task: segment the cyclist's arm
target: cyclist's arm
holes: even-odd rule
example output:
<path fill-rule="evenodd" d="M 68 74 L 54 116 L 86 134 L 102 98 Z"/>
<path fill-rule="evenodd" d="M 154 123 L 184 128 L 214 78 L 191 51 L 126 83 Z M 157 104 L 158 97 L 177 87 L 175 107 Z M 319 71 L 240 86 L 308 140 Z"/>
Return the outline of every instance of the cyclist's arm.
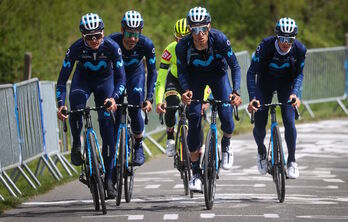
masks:
<path fill-rule="evenodd" d="M 126 77 L 124 67 L 124 63 L 122 57 L 122 53 L 120 48 L 117 43 L 113 42 L 113 49 L 112 58 L 114 73 L 114 90 L 112 94 L 112 96 L 115 100 L 116 101 L 123 93 L 125 88 L 126 82 Z"/>
<path fill-rule="evenodd" d="M 173 57 L 171 53 L 168 49 L 168 45 L 164 51 L 163 51 L 161 59 L 160 67 L 158 73 L 155 89 L 156 101 L 156 105 L 157 105 L 163 101 L 163 97 L 165 90 L 165 85 L 166 79 L 172 58 Z"/>
<path fill-rule="evenodd" d="M 179 42 L 176 47 L 175 50 L 177 58 L 177 73 L 179 82 L 184 93 L 189 90 L 188 78 L 188 74 L 186 66 L 187 66 L 186 58 L 185 57 L 181 42 Z"/>
<path fill-rule="evenodd" d="M 298 98 L 299 97 L 299 93 L 301 89 L 302 83 L 304 77 L 303 73 L 304 63 L 305 65 L 305 60 L 306 48 L 302 48 L 303 52 L 301 53 L 301 57 L 298 61 L 299 69 L 298 67 L 298 72 L 295 78 L 294 77 L 293 85 L 292 89 L 291 94 L 295 94 Z"/>
<path fill-rule="evenodd" d="M 65 57 L 57 82 L 56 93 L 56 97 L 58 105 L 58 107 L 64 106 L 65 105 L 66 91 L 66 83 L 68 80 L 70 76 L 74 66 L 76 58 L 75 57 L 75 48 L 73 44 L 68 50 Z"/>
<path fill-rule="evenodd" d="M 247 87 L 249 95 L 249 101 L 251 101 L 256 98 L 256 76 L 259 75 L 262 70 L 261 69 L 261 62 L 264 62 L 261 60 L 264 60 L 264 55 L 263 42 L 261 42 L 261 44 L 257 47 L 256 52 L 252 55 L 251 64 L 247 72 Z"/>
<path fill-rule="evenodd" d="M 239 92 L 240 88 L 241 76 L 240 67 L 236 57 L 230 45 L 230 41 L 227 38 L 222 32 L 219 36 L 219 40 L 218 45 L 221 51 L 231 70 L 231 78 L 234 92 Z"/>
<path fill-rule="evenodd" d="M 147 91 L 146 100 L 147 100 L 151 101 L 153 98 L 153 94 L 155 85 L 156 77 L 157 79 L 156 60 L 155 49 L 153 44 L 151 40 L 149 40 L 146 44 L 146 56 L 147 72 L 148 70 L 147 77 Z"/>

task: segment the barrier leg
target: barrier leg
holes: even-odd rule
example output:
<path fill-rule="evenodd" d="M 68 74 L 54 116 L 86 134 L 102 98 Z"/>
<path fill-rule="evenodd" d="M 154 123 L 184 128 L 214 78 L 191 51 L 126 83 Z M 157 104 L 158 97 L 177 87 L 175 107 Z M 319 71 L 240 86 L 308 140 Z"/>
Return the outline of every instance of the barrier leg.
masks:
<path fill-rule="evenodd" d="M 78 174 L 77 170 L 75 169 L 65 157 L 65 156 L 61 154 L 60 156 L 61 158 L 66 164 L 74 173 Z"/>
<path fill-rule="evenodd" d="M 24 168 L 29 174 L 39 187 L 40 185 L 41 187 L 41 184 L 37 178 L 27 165 L 28 164 L 24 163 L 22 164 Z"/>
<path fill-rule="evenodd" d="M 16 185 L 7 174 L 4 170 L 3 172 L 2 172 L 6 180 L 9 181 L 9 182 L 11 185 L 19 195 L 22 195 L 22 193 Z"/>
<path fill-rule="evenodd" d="M 316 117 L 315 116 L 315 115 L 311 109 L 308 103 L 303 103 L 306 108 L 306 109 L 309 113 L 312 118 Z"/>
<path fill-rule="evenodd" d="M 25 173 L 23 169 L 19 166 L 17 168 L 22 175 L 29 184 L 30 185 L 32 185 L 30 186 L 36 190 L 37 190 L 37 189 L 35 185 Z"/>
<path fill-rule="evenodd" d="M 57 181 L 60 181 L 60 179 L 53 169 L 49 163 L 46 159 L 44 155 L 42 156 L 41 157 L 41 158 L 44 162 L 50 172 Z"/>
<path fill-rule="evenodd" d="M 1 172 L 0 177 L 0 179 L 3 184 L 12 196 L 16 197 L 17 199 L 17 196 L 13 191 L 10 186 L 9 186 L 4 178 L 3 177 Z"/>
<path fill-rule="evenodd" d="M 1 194 L 0 193 L 0 198 L 3 202 L 5 200 Z"/>
<path fill-rule="evenodd" d="M 163 152 L 161 153 L 165 153 L 165 151 L 163 147 L 155 140 L 150 136 L 146 136 L 145 138 L 147 139 L 153 144 L 161 151 Z"/>
<path fill-rule="evenodd" d="M 41 167 L 41 160 L 42 162 L 41 158 L 40 158 L 35 171 L 35 176 L 38 176 L 40 167 Z M 42 175 L 40 172 L 40 177 Z"/>
<path fill-rule="evenodd" d="M 340 99 L 337 99 L 337 102 L 342 109 L 346 114 L 347 116 L 348 114 L 348 110 L 347 109 L 343 103 Z"/>
<path fill-rule="evenodd" d="M 47 158 L 49 162 L 57 174 L 60 178 L 64 178 L 63 177 L 57 166 L 55 165 L 50 156 L 46 155 Z"/>
<path fill-rule="evenodd" d="M 58 153 L 56 154 L 56 158 L 55 162 L 57 163 L 59 161 L 60 162 L 62 166 L 69 175 L 70 176 L 72 176 L 72 174 L 69 169 L 66 165 L 65 163 L 60 156 L 60 153 Z"/>

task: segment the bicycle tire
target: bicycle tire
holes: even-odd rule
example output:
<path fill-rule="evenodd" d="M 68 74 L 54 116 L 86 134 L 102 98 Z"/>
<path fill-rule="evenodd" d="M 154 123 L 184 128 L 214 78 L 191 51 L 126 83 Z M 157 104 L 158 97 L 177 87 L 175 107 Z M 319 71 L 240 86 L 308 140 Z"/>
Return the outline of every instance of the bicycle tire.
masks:
<path fill-rule="evenodd" d="M 284 155 L 282 145 L 281 135 L 278 127 L 277 125 L 274 129 L 273 136 L 274 156 L 274 164 L 273 177 L 276 187 L 277 193 L 277 197 L 280 203 L 284 202 L 285 196 L 285 178 L 284 159 Z"/>
<path fill-rule="evenodd" d="M 191 165 L 188 148 L 187 141 L 187 132 L 186 125 L 182 125 L 182 130 L 180 134 L 180 138 L 179 141 L 181 141 L 180 152 L 182 153 L 183 165 L 183 171 L 184 169 L 183 176 L 183 180 L 185 192 L 185 195 L 188 195 L 190 192 L 190 197 L 193 198 L 193 193 L 190 189 L 189 191 L 189 181 L 190 181 L 192 176 L 191 173 Z"/>
<path fill-rule="evenodd" d="M 126 203 L 129 203 L 131 200 L 133 191 L 134 183 L 134 167 L 132 162 L 134 155 L 134 149 L 133 149 L 135 141 L 134 142 L 134 138 L 130 133 L 130 129 L 128 129 L 128 144 L 130 152 L 129 151 L 129 156 L 125 156 L 125 158 L 128 158 L 128 169 L 125 169 L 124 184 L 125 197 Z M 125 155 L 127 155 L 126 153 L 125 151 Z"/>
<path fill-rule="evenodd" d="M 119 206 L 121 201 L 122 193 L 122 189 L 124 174 L 124 166 L 125 160 L 124 156 L 126 144 L 125 141 L 126 140 L 125 135 L 125 128 L 123 128 L 121 129 L 120 140 L 120 144 L 118 150 L 118 157 L 116 167 L 116 185 L 117 193 L 116 202 L 116 206 Z"/>
<path fill-rule="evenodd" d="M 206 140 L 204 159 L 203 161 L 204 163 L 204 168 L 203 166 L 204 172 L 203 174 L 204 194 L 206 208 L 209 210 L 212 209 L 214 201 L 216 185 L 216 153 L 216 148 L 215 133 L 211 130 L 209 129 Z"/>
<path fill-rule="evenodd" d="M 96 152 L 97 147 L 95 138 L 93 133 L 91 131 L 89 134 L 90 143 L 90 147 L 92 164 L 92 176 L 94 183 L 91 183 L 95 185 L 94 191 L 98 191 L 94 193 L 96 202 L 97 204 L 95 205 L 99 205 L 99 200 L 101 205 L 103 214 L 106 214 L 105 194 L 105 191 L 102 179 L 100 175 L 100 171 L 101 167 L 100 168 L 100 163 L 98 160 Z M 100 206 L 96 207 L 96 211 L 98 207 L 98 211 Z"/>

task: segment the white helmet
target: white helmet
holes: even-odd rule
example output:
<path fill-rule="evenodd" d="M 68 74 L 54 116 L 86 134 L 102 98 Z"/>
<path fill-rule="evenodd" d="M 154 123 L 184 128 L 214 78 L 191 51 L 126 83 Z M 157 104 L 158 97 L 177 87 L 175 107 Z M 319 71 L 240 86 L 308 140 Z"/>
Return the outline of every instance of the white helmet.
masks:
<path fill-rule="evenodd" d="M 121 22 L 121 24 L 123 28 L 138 29 L 142 29 L 144 25 L 144 22 L 142 17 L 140 13 L 136 11 L 132 10 L 130 10 L 125 13 Z"/>
<path fill-rule="evenodd" d="M 87 15 L 82 16 L 80 23 L 80 30 L 83 34 L 92 33 L 90 32 L 100 31 L 104 29 L 104 24 L 102 20 L 99 16 L 98 14 L 90 13 L 85 14 Z"/>
<path fill-rule="evenodd" d="M 297 34 L 297 26 L 295 20 L 294 20 L 290 18 L 285 17 L 280 19 L 279 20 L 276 25 L 275 30 L 276 35 L 281 36 L 291 37 L 295 37 Z"/>
<path fill-rule="evenodd" d="M 209 13 L 206 9 L 207 8 L 199 7 L 193 7 L 195 8 L 191 8 L 187 16 L 187 20 L 190 26 L 194 24 L 207 24 L 211 22 L 211 17 Z"/>

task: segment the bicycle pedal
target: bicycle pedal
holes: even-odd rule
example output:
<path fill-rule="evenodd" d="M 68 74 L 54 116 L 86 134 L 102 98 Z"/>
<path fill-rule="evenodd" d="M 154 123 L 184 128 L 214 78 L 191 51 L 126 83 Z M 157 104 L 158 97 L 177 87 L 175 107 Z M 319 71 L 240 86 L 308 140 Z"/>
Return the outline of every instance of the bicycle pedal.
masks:
<path fill-rule="evenodd" d="M 203 194 L 203 193 L 202 189 L 201 191 L 195 190 L 190 190 L 194 193 L 198 193 Z"/>
<path fill-rule="evenodd" d="M 79 181 L 84 184 L 88 186 L 87 180 L 83 177 L 85 176 L 81 174 L 79 178 Z"/>
<path fill-rule="evenodd" d="M 128 168 L 124 170 L 126 171 L 125 172 L 126 176 L 133 176 L 134 173 Z"/>

